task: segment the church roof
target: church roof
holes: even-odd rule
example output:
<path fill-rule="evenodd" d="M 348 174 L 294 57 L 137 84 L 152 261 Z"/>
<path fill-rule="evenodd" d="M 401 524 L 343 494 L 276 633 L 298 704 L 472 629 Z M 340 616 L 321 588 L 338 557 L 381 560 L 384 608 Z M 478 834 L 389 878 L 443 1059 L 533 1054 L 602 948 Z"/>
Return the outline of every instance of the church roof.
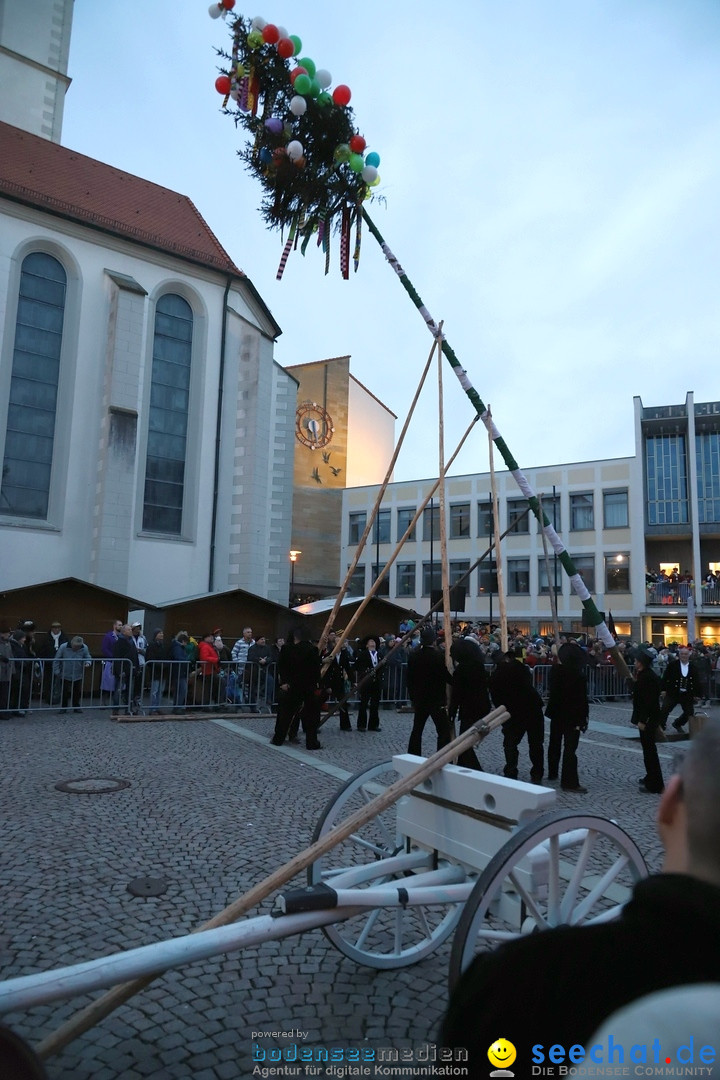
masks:
<path fill-rule="evenodd" d="M 188 197 L 0 121 L 0 194 L 19 202 L 177 256 L 200 265 L 244 278 L 192 202 Z"/>

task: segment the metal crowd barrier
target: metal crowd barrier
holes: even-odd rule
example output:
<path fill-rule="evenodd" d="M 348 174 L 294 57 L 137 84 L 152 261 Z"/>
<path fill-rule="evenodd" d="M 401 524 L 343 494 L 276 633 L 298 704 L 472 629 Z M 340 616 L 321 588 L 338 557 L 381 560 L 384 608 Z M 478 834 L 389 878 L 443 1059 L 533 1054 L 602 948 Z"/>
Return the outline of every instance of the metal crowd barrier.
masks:
<path fill-rule="evenodd" d="M 600 664 L 594 667 L 586 666 L 586 677 L 588 698 L 592 701 L 608 701 L 628 699 L 631 697 L 631 690 L 624 679 L 613 665 L 605 664 Z M 549 681 L 552 664 L 543 664 L 532 667 L 533 684 L 543 698 L 547 701 L 549 686 Z"/>

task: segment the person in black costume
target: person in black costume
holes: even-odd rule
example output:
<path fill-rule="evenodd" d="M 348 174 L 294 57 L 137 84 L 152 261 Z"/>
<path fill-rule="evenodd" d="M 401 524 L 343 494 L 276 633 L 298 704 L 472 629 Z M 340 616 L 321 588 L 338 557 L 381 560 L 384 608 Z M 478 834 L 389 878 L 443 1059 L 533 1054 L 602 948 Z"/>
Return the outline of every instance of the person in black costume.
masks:
<path fill-rule="evenodd" d="M 321 678 L 321 685 L 338 703 L 342 701 L 346 694 L 346 680 L 350 680 L 351 664 L 349 651 L 345 642 L 337 654 L 329 663 Z M 338 705 L 340 724 L 340 731 L 352 731 L 347 704 Z M 324 665 L 332 653 L 337 643 L 337 634 L 332 630 L 328 635 L 326 646 L 321 657 Z"/>
<path fill-rule="evenodd" d="M 711 719 L 692 742 L 679 772 L 668 781 L 659 806 L 658 829 L 665 851 L 663 872 L 640 881 L 618 919 L 589 926 L 563 926 L 526 935 L 476 958 L 465 972 L 453 992 L 437 1043 L 445 1047 L 466 1047 L 469 1055 L 469 1075 L 486 1075 L 488 1048 L 501 1036 L 510 1040 L 517 1049 L 516 1076 L 530 1076 L 532 1047 L 542 1046 L 546 1055 L 550 1044 L 585 1045 L 608 1015 L 642 996 L 668 987 L 720 980 L 720 775 L 720 721 Z"/>
<path fill-rule="evenodd" d="M 645 776 L 640 780 L 641 790 L 651 793 L 661 793 L 665 788 L 656 745 L 656 735 L 660 722 L 659 696 L 660 692 L 660 679 L 653 670 L 653 656 L 641 647 L 636 651 L 635 666 L 636 676 L 632 693 L 633 707 L 631 722 L 638 726 L 645 765 Z"/>
<path fill-rule="evenodd" d="M 561 787 L 567 791 L 583 794 L 588 790 L 579 784 L 577 760 L 577 750 L 581 733 L 588 729 L 589 707 L 584 669 L 584 655 L 579 645 L 572 641 L 561 645 L 558 651 L 558 662 L 550 670 L 548 701 L 546 712 L 551 721 L 548 751 L 548 779 L 557 779 L 562 753 L 562 767 L 560 773 Z"/>
<path fill-rule="evenodd" d="M 679 733 L 693 714 L 695 698 L 699 692 L 697 676 L 694 662 L 690 660 L 691 650 L 686 646 L 681 646 L 678 650 L 678 658 L 669 662 L 662 677 L 661 690 L 663 697 L 660 714 L 660 723 L 664 730 L 670 713 L 679 705 L 682 709 L 682 716 L 673 722 L 673 726 Z"/>
<path fill-rule="evenodd" d="M 376 639 L 371 636 L 365 640 L 355 659 L 354 665 L 357 677 L 359 701 L 357 724 L 357 731 L 380 731 L 379 718 L 379 707 L 385 671 L 384 667 L 378 667 L 381 658 Z"/>
<path fill-rule="evenodd" d="M 316 646 L 308 637 L 306 632 L 302 629 L 288 635 L 288 639 L 281 649 L 278 661 L 279 683 L 275 729 L 270 741 L 274 745 L 283 745 L 294 717 L 298 714 L 306 736 L 306 750 L 317 750 L 322 748 L 317 738 L 321 712 L 321 691 L 319 686 L 321 670 L 320 655 Z"/>
<path fill-rule="evenodd" d="M 459 733 L 461 734 L 472 724 L 486 716 L 491 710 L 487 676 L 482 652 L 478 643 L 466 637 L 453 642 L 451 649 L 451 656 L 455 665 L 452 677 L 452 684 L 450 714 L 459 718 Z M 468 768 L 482 771 L 482 767 L 476 754 L 474 748 L 470 747 L 458 756 L 458 765 Z"/>
<path fill-rule="evenodd" d="M 510 713 L 510 719 L 503 724 L 503 746 L 506 762 L 503 772 L 505 776 L 515 780 L 518 776 L 518 745 L 526 734 L 531 767 L 530 780 L 538 784 L 542 778 L 544 769 L 544 726 L 541 697 L 533 685 L 531 672 L 523 660 L 523 650 L 520 645 L 508 652 L 490 677 L 490 692 L 495 706 L 505 706 Z"/>
<path fill-rule="evenodd" d="M 422 735 L 428 717 L 432 718 L 437 734 L 437 750 L 451 742 L 451 731 L 447 708 L 447 687 L 453 680 L 446 667 L 444 654 L 435 645 L 435 633 L 431 626 L 426 626 L 421 632 L 421 646 L 413 650 L 408 659 L 408 693 L 414 709 L 414 721 L 407 752 L 422 757 Z"/>

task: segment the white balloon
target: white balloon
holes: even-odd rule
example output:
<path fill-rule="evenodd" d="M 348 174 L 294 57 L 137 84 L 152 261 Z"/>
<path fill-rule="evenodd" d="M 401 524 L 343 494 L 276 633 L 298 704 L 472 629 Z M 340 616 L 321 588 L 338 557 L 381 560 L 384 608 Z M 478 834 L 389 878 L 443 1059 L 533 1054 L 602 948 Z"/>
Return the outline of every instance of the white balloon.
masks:
<path fill-rule="evenodd" d="M 222 13 L 222 9 L 218 3 L 212 3 L 208 9 L 210 17 L 214 19 L 219 18 Z"/>
<path fill-rule="evenodd" d="M 363 180 L 368 184 L 372 184 L 378 177 L 378 170 L 373 166 L 365 166 L 362 170 L 361 175 Z"/>
<path fill-rule="evenodd" d="M 298 140 L 290 141 L 285 149 L 290 160 L 295 160 L 303 156 L 303 146 Z"/>
<path fill-rule="evenodd" d="M 307 109 L 307 103 L 304 97 L 297 95 L 291 99 L 289 105 L 290 111 L 297 117 L 304 115 Z"/>
<path fill-rule="evenodd" d="M 289 34 L 285 27 L 278 26 L 279 37 L 280 39 L 284 38 L 288 38 Z"/>
<path fill-rule="evenodd" d="M 320 87 L 322 89 L 326 89 L 331 85 L 332 79 L 330 72 L 325 69 L 317 69 L 315 75 L 315 79 Z"/>
<path fill-rule="evenodd" d="M 252 21 L 251 26 L 253 30 L 262 31 L 266 25 L 266 20 L 259 16 L 255 16 Z"/>

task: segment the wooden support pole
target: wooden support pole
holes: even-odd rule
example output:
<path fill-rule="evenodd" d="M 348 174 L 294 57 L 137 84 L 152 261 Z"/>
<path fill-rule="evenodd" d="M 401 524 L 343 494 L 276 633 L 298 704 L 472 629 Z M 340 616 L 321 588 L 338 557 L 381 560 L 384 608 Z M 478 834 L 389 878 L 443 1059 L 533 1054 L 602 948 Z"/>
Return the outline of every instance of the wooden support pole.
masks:
<path fill-rule="evenodd" d="M 440 541 L 441 555 L 441 577 L 444 643 L 445 660 L 448 670 L 452 671 L 452 663 L 450 655 L 451 643 L 451 628 L 447 534 L 446 495 L 444 455 L 444 407 L 443 384 L 443 362 L 440 336 L 437 340 L 438 381 L 438 427 L 439 445 L 438 468 L 440 482 L 439 493 Z M 441 321 L 439 328 L 441 332 L 443 324 Z M 431 597 L 432 595 L 432 579 L 431 581 Z"/>
<path fill-rule="evenodd" d="M 502 707 L 494 710 L 432 756 L 414 771 L 391 786 L 328 833 L 264 879 L 199 928 L 196 932 L 226 925 L 236 920 L 313 863 L 426 779 L 451 761 L 464 750 L 474 745 L 509 718 L 509 713 Z M 36 1047 L 37 1054 L 44 1059 L 57 1053 L 75 1039 L 151 983 L 156 976 L 152 975 L 118 985 L 77 1013 Z"/>
<path fill-rule="evenodd" d="M 508 650 L 508 630 L 506 602 L 500 542 L 499 507 L 494 462 L 494 444 L 491 432 L 488 430 L 489 446 L 489 462 L 492 502 L 493 527 L 496 562 L 496 574 L 500 615 L 501 637 L 501 649 L 504 655 Z M 488 416 L 491 422 L 492 416 L 490 406 L 488 404 Z"/>
<path fill-rule="evenodd" d="M 542 540 L 544 555 L 544 560 L 547 578 L 553 624 L 554 642 L 557 649 L 559 646 L 559 621 L 557 607 L 557 598 L 555 588 L 555 582 L 550 580 L 550 568 L 549 553 L 547 539 L 544 529 L 541 529 Z M 541 516 L 544 513 L 542 509 L 542 496 L 538 494 L 538 500 Z"/>

